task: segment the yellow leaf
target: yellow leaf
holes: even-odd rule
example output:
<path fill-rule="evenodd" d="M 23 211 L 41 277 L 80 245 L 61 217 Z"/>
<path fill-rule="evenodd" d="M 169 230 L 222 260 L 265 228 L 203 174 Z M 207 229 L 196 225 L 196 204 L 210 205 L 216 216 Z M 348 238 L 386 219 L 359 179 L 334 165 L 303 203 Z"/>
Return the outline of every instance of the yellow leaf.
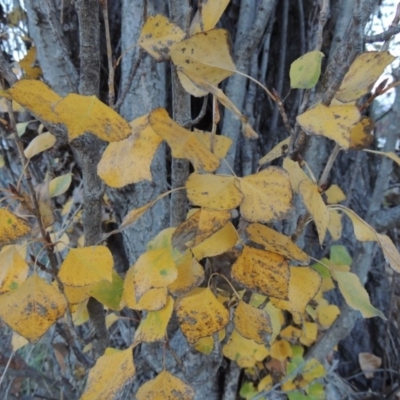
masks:
<path fill-rule="evenodd" d="M 386 51 L 374 51 L 360 54 L 352 64 L 349 70 L 345 76 L 339 89 L 335 96 L 339 101 L 348 102 L 355 100 L 368 93 L 373 85 L 384 71 L 384 69 L 396 58 Z"/>
<path fill-rule="evenodd" d="M 199 141 L 194 133 L 182 127 L 172 120 L 165 109 L 160 108 L 155 110 L 151 113 L 149 118 L 150 124 L 154 131 L 166 141 L 171 148 L 173 157 L 178 158 L 184 158 L 189 160 L 193 165 L 196 171 L 201 170 L 212 172 L 218 168 L 219 164 L 218 158 L 200 141 Z"/>
<path fill-rule="evenodd" d="M 279 361 L 284 361 L 288 358 L 292 358 L 292 349 L 289 343 L 285 340 L 276 340 L 272 345 L 270 350 L 270 354 L 271 356 Z"/>
<path fill-rule="evenodd" d="M 268 296 L 272 296 L 282 299 L 288 299 L 289 278 L 290 276 L 288 262 L 283 256 L 266 251 L 244 246 L 242 253 L 232 267 L 231 276 L 239 283 L 246 288 Z"/>
<path fill-rule="evenodd" d="M 290 136 L 282 141 L 273 148 L 263 157 L 259 160 L 259 164 L 260 166 L 264 164 L 268 163 L 280 157 L 285 155 L 288 149 L 288 148 L 290 141 Z"/>
<path fill-rule="evenodd" d="M 317 318 L 319 323 L 324 329 L 328 329 L 333 323 L 340 314 L 340 310 L 336 305 L 332 304 L 327 304 L 329 305 L 319 305 L 316 310 L 317 314 Z"/>
<path fill-rule="evenodd" d="M 206 147 L 219 159 L 223 159 L 225 158 L 230 147 L 232 143 L 232 139 L 225 136 L 219 135 L 215 135 L 209 132 L 206 132 L 195 129 L 194 132 L 195 137 L 200 141 L 205 144 Z M 213 145 L 213 149 L 211 149 L 212 136 L 214 141 Z"/>
<path fill-rule="evenodd" d="M 179 322 L 181 328 L 189 343 L 194 344 L 199 339 L 203 337 L 209 336 L 219 331 L 226 326 L 229 320 L 229 312 L 216 298 L 209 288 L 196 288 L 185 296 L 176 300 L 175 309 Z"/>
<path fill-rule="evenodd" d="M 302 169 L 297 162 L 294 161 L 289 158 L 285 158 L 283 161 L 283 168 L 288 172 L 292 188 L 297 193 L 299 193 L 299 185 L 303 180 L 308 181 L 310 181 L 310 178 L 308 176 Z"/>
<path fill-rule="evenodd" d="M 3 247 L 0 253 L 0 294 L 13 290 L 17 289 L 26 279 L 28 275 L 29 269 L 27 264 L 20 254 L 16 247 L 12 245 Z"/>
<path fill-rule="evenodd" d="M 35 189 L 39 206 L 40 213 L 42 222 L 45 227 L 46 228 L 50 226 L 54 223 L 55 219 L 53 210 L 53 206 L 50 198 L 49 191 L 49 183 L 50 182 L 46 181 L 42 183 L 37 185 L 36 185 Z"/>
<path fill-rule="evenodd" d="M 249 225 L 246 229 L 246 233 L 251 241 L 262 246 L 264 250 L 279 254 L 287 258 L 297 262 L 303 265 L 309 264 L 310 260 L 309 256 L 300 249 L 296 244 L 292 242 L 290 238 L 268 227 L 258 223 L 254 223 Z"/>
<path fill-rule="evenodd" d="M 340 146 L 345 149 L 350 148 L 350 141 L 351 131 L 360 120 L 361 116 L 357 107 L 353 105 L 333 106 L 328 107 L 322 104 L 318 104 L 311 108 L 301 115 L 297 116 L 297 121 L 302 128 L 309 134 L 324 136 L 333 140 Z"/>
<path fill-rule="evenodd" d="M 90 296 L 96 298 L 100 302 L 110 309 L 114 310 L 118 310 L 122 309 L 121 304 L 120 306 L 122 296 L 123 288 L 123 281 L 119 275 L 114 271 L 112 271 L 112 281 L 103 280 L 92 285 L 89 291 Z"/>
<path fill-rule="evenodd" d="M 84 96 L 71 93 L 56 104 L 54 111 L 58 116 L 58 122 L 66 125 L 68 132 L 68 136 L 70 141 L 88 132 L 93 134 L 106 142 L 112 142 L 124 139 L 131 134 L 131 129 L 128 123 L 115 111 L 103 103 L 95 96 Z"/>
<path fill-rule="evenodd" d="M 229 222 L 231 215 L 229 211 L 212 210 L 201 208 L 178 226 L 172 236 L 172 246 L 181 252 L 198 245 L 224 227 Z"/>
<path fill-rule="evenodd" d="M 140 387 L 137 393 L 137 400 L 191 400 L 195 398 L 195 392 L 192 387 L 186 384 L 181 380 L 167 371 L 164 370 L 155 378 L 147 382 Z"/>
<path fill-rule="evenodd" d="M 333 184 L 324 192 L 327 198 L 327 203 L 329 204 L 333 204 L 338 203 L 346 199 L 346 196 L 337 184 Z"/>
<path fill-rule="evenodd" d="M 162 140 L 153 130 L 149 125 L 148 120 L 148 114 L 131 122 L 132 134 L 128 138 L 118 142 L 110 143 L 103 154 L 97 168 L 99 177 L 109 186 L 119 188 L 132 183 L 137 183 L 143 180 L 151 181 L 152 177 L 150 167 L 153 158 Z"/>
<path fill-rule="evenodd" d="M 224 253 L 231 249 L 235 246 L 239 239 L 238 233 L 231 222 L 228 222 L 224 227 L 204 241 L 195 247 L 191 248 L 191 251 L 198 261 L 206 257 L 213 257 Z"/>
<path fill-rule="evenodd" d="M 290 266 L 290 276 L 288 292 L 288 301 L 279 299 L 271 298 L 271 302 L 278 308 L 292 312 L 304 313 L 307 305 L 311 299 L 313 299 L 317 293 L 321 285 L 322 281 L 320 274 L 309 267 L 298 267 Z"/>
<path fill-rule="evenodd" d="M 134 281 L 136 299 L 139 300 L 145 293 L 151 289 L 167 287 L 170 284 L 175 281 L 178 275 L 177 269 L 170 248 L 162 248 L 159 249 L 148 251 L 140 256 L 133 267 Z"/>
<path fill-rule="evenodd" d="M 272 331 L 271 322 L 268 313 L 243 302 L 244 301 L 240 301 L 234 313 L 234 324 L 236 329 L 244 338 L 253 340 L 257 343 L 262 344 L 268 344 L 270 339 L 270 335 Z"/>
<path fill-rule="evenodd" d="M 374 137 L 372 134 L 372 132 L 375 126 L 373 121 L 367 117 L 362 117 L 361 121 L 357 123 L 351 132 L 350 141 L 350 149 L 361 150 L 370 146 L 372 142 Z"/>
<path fill-rule="evenodd" d="M 36 59 L 36 47 L 31 47 L 23 59 L 19 61 L 19 63 L 21 67 L 24 71 L 25 77 L 29 79 L 37 79 L 42 75 L 42 71 L 40 67 L 36 66 L 35 67 Z"/>
<path fill-rule="evenodd" d="M 304 380 L 308 382 L 311 382 L 326 375 L 326 372 L 324 366 L 319 362 L 315 359 L 311 359 L 307 361 L 304 367 L 301 371 L 301 374 Z"/>
<path fill-rule="evenodd" d="M 131 347 L 122 351 L 113 352 L 109 351 L 97 359 L 96 363 L 92 369 L 90 370 L 85 390 L 80 400 L 110 399 L 114 399 L 118 392 L 135 376 L 135 366 L 133 362 L 133 351 Z"/>
<path fill-rule="evenodd" d="M 280 333 L 280 337 L 290 342 L 295 342 L 300 338 L 301 334 L 301 330 L 291 325 L 289 325 L 283 329 Z"/>
<path fill-rule="evenodd" d="M 79 326 L 89 321 L 89 313 L 87 309 L 87 300 L 86 300 L 72 307 L 71 309 L 73 312 L 72 316 L 73 322 L 75 326 Z M 85 352 L 85 349 L 82 351 Z"/>
<path fill-rule="evenodd" d="M 141 207 L 132 210 L 126 215 L 122 221 L 120 227 L 119 225 L 119 230 L 121 230 L 132 224 L 138 220 L 141 216 L 143 216 L 148 209 L 151 208 L 154 203 L 154 201 L 148 203 Z"/>
<path fill-rule="evenodd" d="M 231 100 L 224 94 L 222 90 L 217 87 L 201 76 L 189 70 L 178 67 L 178 75 L 185 89 L 192 94 L 196 92 L 198 96 L 203 96 L 208 93 L 213 94 L 218 100 L 222 104 L 236 116 L 242 123 L 242 132 L 244 136 L 250 139 L 254 139 L 258 138 L 258 135 L 248 123 L 248 118 L 244 116 Z"/>
<path fill-rule="evenodd" d="M 234 329 L 228 341 L 224 346 L 222 350 L 224 356 L 231 360 L 236 361 L 240 368 L 250 368 L 255 366 L 257 362 L 264 360 L 269 354 L 268 349 L 264 345 L 258 344 L 254 341 L 243 337 Z"/>
<path fill-rule="evenodd" d="M 0 247 L 1 247 L 7 244 L 11 244 L 29 233 L 31 229 L 26 221 L 12 213 L 4 208 L 0 208 Z"/>
<path fill-rule="evenodd" d="M 374 372 L 380 367 L 382 363 L 382 358 L 378 357 L 373 354 L 365 352 L 362 352 L 358 354 L 358 358 L 361 369 L 363 371 L 364 375 L 367 379 L 370 379 L 374 377 Z"/>
<path fill-rule="evenodd" d="M 22 336 L 18 334 L 15 332 L 12 333 L 12 338 L 11 342 L 12 348 L 14 352 L 18 351 L 19 349 L 23 347 L 30 342 Z"/>
<path fill-rule="evenodd" d="M 214 347 L 214 340 L 213 336 L 206 336 L 208 337 L 201 338 L 198 340 L 194 346 L 195 349 L 203 354 L 209 355 L 212 351 Z M 222 329 L 218 334 L 218 338 L 220 342 L 225 338 L 225 329 Z"/>
<path fill-rule="evenodd" d="M 235 177 L 231 176 L 224 176 L 205 174 L 192 173 L 189 177 L 185 184 L 188 198 L 192 203 L 201 207 L 205 207 L 218 210 L 226 210 L 233 209 L 239 206 L 243 198 L 243 195 L 235 185 Z"/>
<path fill-rule="evenodd" d="M 308 211 L 312 216 L 316 226 L 318 233 L 320 245 L 324 242 L 326 231 L 328 228 L 330 220 L 330 215 L 329 211 L 324 202 L 319 192 L 318 186 L 308 180 L 305 180 L 299 183 L 299 192 L 301 195 L 305 206 Z"/>
<path fill-rule="evenodd" d="M 376 241 L 377 239 L 376 233 L 374 229 L 367 223 L 363 220 L 355 213 L 349 209 L 340 207 L 340 210 L 346 214 L 351 220 L 353 225 L 354 233 L 358 241 Z"/>
<path fill-rule="evenodd" d="M 107 330 L 116 322 L 120 319 L 120 317 L 114 313 L 110 313 L 112 314 L 108 314 L 105 319 L 106 325 Z"/>
<path fill-rule="evenodd" d="M 267 222 L 285 219 L 292 206 L 292 198 L 293 196 L 289 178 L 285 170 L 278 167 L 272 166 L 258 173 L 238 179 L 238 187 L 243 194 L 244 198 L 240 206 L 240 212 L 245 219 L 251 222 Z"/>
<path fill-rule="evenodd" d="M 52 147 L 53 147 L 56 142 L 56 137 L 49 132 L 47 132 L 37 136 L 30 142 L 28 146 L 24 151 L 25 157 L 29 159 L 47 150 Z"/>
<path fill-rule="evenodd" d="M 194 35 L 187 39 L 175 44 L 171 47 L 170 55 L 173 63 L 178 67 L 186 74 L 192 73 L 202 78 L 212 85 L 216 85 L 226 78 L 232 75 L 236 68 L 230 53 L 229 36 L 228 31 L 221 29 L 215 29 L 207 32 L 202 32 Z M 208 93 L 186 79 L 181 82 L 186 91 L 194 96 L 199 97 L 203 96 Z M 183 76 L 180 73 L 179 77 Z"/>
<path fill-rule="evenodd" d="M 303 325 L 302 334 L 300 338 L 300 342 L 304 345 L 306 346 L 310 346 L 317 340 L 318 330 L 318 326 L 316 323 L 310 322 L 304 322 Z"/>
<path fill-rule="evenodd" d="M 13 99 L 29 111 L 40 120 L 55 124 L 60 123 L 58 116 L 54 112 L 53 108 L 62 98 L 48 87 L 45 83 L 37 80 L 28 80 L 24 79 L 16 82 L 12 88 L 7 91 Z"/>
<path fill-rule="evenodd" d="M 64 292 L 67 298 L 68 302 L 68 303 L 72 305 L 80 303 L 84 301 L 90 297 L 89 292 L 92 287 L 95 284 L 89 284 L 91 285 L 81 286 L 74 286 L 64 285 Z"/>
<path fill-rule="evenodd" d="M 0 316 L 7 325 L 12 329 L 33 343 L 39 340 L 42 335 L 62 316 L 64 315 L 67 305 L 65 298 L 59 291 L 59 290 L 42 279 L 37 274 L 33 274 L 17 289 L 0 296 Z"/>
<path fill-rule="evenodd" d="M 400 256 L 399 252 L 396 247 L 393 243 L 391 239 L 386 235 L 381 234 L 377 234 L 377 237 L 380 244 L 386 260 L 390 265 L 396 272 L 400 273 Z"/>
<path fill-rule="evenodd" d="M 104 280 L 112 281 L 113 258 L 110 251 L 107 247 L 99 245 L 100 246 L 94 246 L 72 249 L 68 253 L 64 261 L 61 266 L 58 276 L 63 283 L 70 286 L 84 286 Z"/>
<path fill-rule="evenodd" d="M 166 306 L 160 310 L 156 311 L 151 311 L 147 313 L 146 317 L 142 319 L 135 333 L 135 342 L 153 342 L 162 340 L 165 336 L 167 331 L 167 327 L 173 311 L 174 301 L 172 297 L 168 295 Z"/>
<path fill-rule="evenodd" d="M 204 269 L 198 262 L 190 253 L 188 253 L 176 262 L 176 266 L 178 275 L 175 281 L 168 285 L 169 292 L 175 296 L 181 296 L 187 293 L 197 287 L 203 282 L 204 278 Z"/>
<path fill-rule="evenodd" d="M 53 179 L 49 182 L 49 193 L 50 197 L 55 197 L 60 195 L 66 192 L 68 189 L 71 183 L 72 178 L 72 174 L 71 173 L 67 173 L 67 174 L 62 175 Z"/>
<path fill-rule="evenodd" d="M 334 271 L 334 277 L 337 281 L 341 292 L 347 304 L 352 308 L 356 310 L 360 311 L 364 318 L 369 318 L 379 316 L 386 321 L 386 318 L 382 312 L 371 305 L 368 293 L 362 285 L 357 275 L 353 273 L 349 272 L 344 272 Z"/>
<path fill-rule="evenodd" d="M 273 384 L 273 380 L 271 375 L 269 374 L 262 378 L 258 384 L 257 389 L 260 392 L 264 391 L 266 392 L 270 390 L 272 388 Z"/>
<path fill-rule="evenodd" d="M 189 34 L 192 35 L 202 31 L 207 31 L 213 29 L 219 20 L 228 5 L 230 0 L 203 0 L 191 23 Z"/>
<path fill-rule="evenodd" d="M 138 41 L 138 45 L 148 52 L 155 60 L 159 62 L 169 60 L 170 47 L 175 43 L 184 40 L 185 34 L 179 27 L 172 23 L 164 16 L 159 14 L 157 15 L 148 17 L 141 30 L 140 36 Z"/>

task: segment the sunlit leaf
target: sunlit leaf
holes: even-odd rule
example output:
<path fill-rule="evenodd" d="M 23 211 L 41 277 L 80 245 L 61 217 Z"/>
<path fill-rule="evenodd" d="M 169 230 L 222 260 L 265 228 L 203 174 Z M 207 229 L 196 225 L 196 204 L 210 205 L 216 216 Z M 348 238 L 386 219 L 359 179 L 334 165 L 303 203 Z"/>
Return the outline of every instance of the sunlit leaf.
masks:
<path fill-rule="evenodd" d="M 59 277 L 64 284 L 72 286 L 84 286 L 104 280 L 112 281 L 113 258 L 110 251 L 107 247 L 99 245 L 100 246 L 93 246 L 80 248 L 70 249 L 65 259 L 60 268 Z"/>
<path fill-rule="evenodd" d="M 317 314 L 318 323 L 325 329 L 328 329 L 333 323 L 340 314 L 340 310 L 336 305 L 332 304 L 327 304 L 329 305 L 324 305 L 318 306 L 316 310 Z"/>
<path fill-rule="evenodd" d="M 289 281 L 290 275 L 288 261 L 283 256 L 267 251 L 252 248 L 248 246 L 244 246 L 241 254 L 232 267 L 231 276 L 239 283 L 246 288 L 262 294 L 282 299 L 288 299 Z"/>
<path fill-rule="evenodd" d="M 297 121 L 302 128 L 309 134 L 324 136 L 333 140 L 340 146 L 347 150 L 350 146 L 350 141 L 351 131 L 361 118 L 360 112 L 356 106 L 352 105 L 332 106 L 328 107 L 322 104 L 318 104 L 297 117 Z"/>
<path fill-rule="evenodd" d="M 286 217 L 292 206 L 292 198 L 293 196 L 289 178 L 285 170 L 278 167 L 273 166 L 259 172 L 237 180 L 236 184 L 244 196 L 244 198 L 240 206 L 240 212 L 245 219 L 251 222 L 268 222 L 276 220 L 282 220 Z"/>
<path fill-rule="evenodd" d="M 36 274 L 34 274 L 18 287 L 18 289 L 11 291 L 0 296 L 0 316 L 4 322 L 8 325 L 15 331 L 33 343 L 39 340 L 40 338 L 65 312 L 67 305 L 65 298 L 55 286 L 49 284 Z"/>
<path fill-rule="evenodd" d="M 269 344 L 270 336 L 272 332 L 271 322 L 268 313 L 243 302 L 244 301 L 240 301 L 234 313 L 234 322 L 236 330 L 245 338 L 254 340 L 256 343 L 263 344 Z"/>
<path fill-rule="evenodd" d="M 295 342 L 300 338 L 301 334 L 301 330 L 291 325 L 289 325 L 283 329 L 280 333 L 280 336 L 281 338 L 293 343 L 294 342 Z"/>
<path fill-rule="evenodd" d="M 155 132 L 167 142 L 171 149 L 173 157 L 188 159 L 193 165 L 196 170 L 203 170 L 208 172 L 212 172 L 218 168 L 219 164 L 218 158 L 205 146 L 203 142 L 199 141 L 194 133 L 182 127 L 172 120 L 165 109 L 160 108 L 153 111 L 149 117 L 150 125 Z"/>
<path fill-rule="evenodd" d="M 173 311 L 174 301 L 171 296 L 168 296 L 166 306 L 158 311 L 149 311 L 144 319 L 142 319 L 135 333 L 135 341 L 152 342 L 161 340 L 165 337 L 168 323 L 171 317 Z"/>
<path fill-rule="evenodd" d="M 203 31 L 207 31 L 213 29 L 219 20 L 221 16 L 225 10 L 230 0 L 203 0 L 191 23 L 189 34 L 192 35 L 199 32 Z"/>
<path fill-rule="evenodd" d="M 42 75 L 42 71 L 40 67 L 36 66 L 35 67 L 36 59 L 36 47 L 31 47 L 28 51 L 24 58 L 19 61 L 19 63 L 21 67 L 24 71 L 25 77 L 29 79 L 37 79 Z"/>
<path fill-rule="evenodd" d="M 26 221 L 12 213 L 4 208 L 0 208 L 0 247 L 1 247 L 7 244 L 11 244 L 26 235 L 30 232 L 30 227 Z"/>
<path fill-rule="evenodd" d="M 234 329 L 228 341 L 224 346 L 222 350 L 224 356 L 231 360 L 236 361 L 240 368 L 250 368 L 255 366 L 257 362 L 264 360 L 269 354 L 269 352 L 265 345 L 257 344 L 254 340 L 246 339 L 240 335 L 238 331 Z"/>
<path fill-rule="evenodd" d="M 192 73 L 198 75 L 212 85 L 216 85 L 226 78 L 232 75 L 236 68 L 231 57 L 230 50 L 228 32 L 222 29 L 215 29 L 207 32 L 201 32 L 194 35 L 187 39 L 175 44 L 171 47 L 170 55 L 173 63 L 180 68 L 185 73 Z M 208 93 L 192 83 L 188 80 L 181 80 L 182 86 L 192 95 L 198 97 L 203 96 Z"/>
<path fill-rule="evenodd" d="M 185 33 L 177 26 L 169 21 L 165 16 L 159 14 L 157 15 L 148 17 L 143 26 L 139 37 L 138 44 L 152 56 L 157 61 L 162 61 L 169 60 L 169 54 L 171 46 L 175 43 L 184 39 Z"/>
<path fill-rule="evenodd" d="M 42 134 L 35 137 L 24 151 L 25 157 L 29 159 L 47 150 L 52 147 L 53 147 L 56 142 L 56 137 L 49 132 L 47 132 Z"/>
<path fill-rule="evenodd" d="M 224 227 L 229 222 L 231 215 L 229 211 L 209 210 L 210 209 L 201 208 L 178 226 L 172 236 L 172 246 L 181 252 L 198 245 Z"/>
<path fill-rule="evenodd" d="M 155 378 L 147 382 L 140 387 L 137 393 L 137 400 L 191 400 L 195 398 L 195 392 L 192 387 L 186 384 L 181 380 L 167 371 L 164 370 Z"/>
<path fill-rule="evenodd" d="M 3 247 L 0 253 L 0 294 L 13 290 L 17 289 L 26 279 L 28 275 L 29 269 L 28 265 L 25 261 L 21 256 L 16 246 L 12 245 Z"/>
<path fill-rule="evenodd" d="M 266 250 L 272 252 L 279 254 L 287 258 L 297 262 L 303 265 L 307 265 L 310 261 L 309 256 L 305 253 L 288 237 L 268 227 L 258 223 L 254 223 L 249 225 L 246 229 L 246 233 L 251 241 L 260 245 Z"/>
<path fill-rule="evenodd" d="M 209 150 L 219 159 L 224 159 L 226 156 L 228 151 L 232 144 L 232 139 L 222 135 L 215 135 L 209 132 L 206 132 L 195 129 L 194 134 L 198 140 L 204 143 Z M 213 149 L 211 143 L 213 140 Z"/>
<path fill-rule="evenodd" d="M 360 150 L 366 148 L 370 146 L 374 138 L 372 132 L 375 126 L 373 121 L 368 117 L 362 117 L 361 121 L 357 123 L 351 132 L 350 137 L 350 149 Z"/>
<path fill-rule="evenodd" d="M 289 74 L 290 76 L 290 84 L 292 88 L 306 89 L 310 89 L 314 87 L 317 83 L 319 79 L 321 72 L 321 65 L 324 54 L 319 51 L 310 51 L 294 61 L 291 65 Z"/>
<path fill-rule="evenodd" d="M 98 358 L 94 367 L 90 370 L 84 393 L 80 399 L 83 400 L 106 399 L 113 399 L 117 394 L 135 375 L 135 366 L 133 362 L 133 352 L 131 347 L 122 351 L 109 351 L 115 349 L 107 349 L 105 354 Z"/>
<path fill-rule="evenodd" d="M 189 343 L 194 344 L 199 339 L 203 337 L 209 336 L 225 327 L 229 320 L 229 312 L 216 298 L 209 288 L 196 288 L 185 296 L 176 300 L 175 309 L 179 322 L 181 328 Z"/>
<path fill-rule="evenodd" d="M 383 72 L 386 67 L 396 58 L 386 51 L 374 51 L 360 54 L 352 64 L 349 70 L 345 76 L 339 89 L 335 96 L 339 101 L 348 102 L 359 98 L 370 91 L 372 86 Z"/>
<path fill-rule="evenodd" d="M 300 342 L 304 345 L 306 346 L 310 346 L 317 340 L 318 330 L 318 326 L 316 323 L 312 322 L 307 322 L 307 321 L 303 323 L 303 325 L 302 334 L 300 338 Z"/>
<path fill-rule="evenodd" d="M 337 184 L 333 184 L 324 192 L 327 198 L 327 203 L 330 204 L 335 204 L 340 202 L 346 199 L 346 196 Z"/>
<path fill-rule="evenodd" d="M 89 293 L 90 289 L 96 284 L 89 284 L 91 285 L 81 286 L 74 286 L 64 285 L 64 292 L 67 298 L 69 304 L 73 305 L 76 304 L 80 303 L 86 300 L 90 297 Z"/>

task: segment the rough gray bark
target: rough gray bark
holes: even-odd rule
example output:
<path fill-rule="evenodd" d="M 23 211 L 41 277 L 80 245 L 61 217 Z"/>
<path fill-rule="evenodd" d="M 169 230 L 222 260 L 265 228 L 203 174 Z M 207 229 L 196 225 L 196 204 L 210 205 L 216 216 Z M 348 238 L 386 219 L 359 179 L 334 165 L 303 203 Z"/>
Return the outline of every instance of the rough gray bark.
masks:
<path fill-rule="evenodd" d="M 165 107 L 166 103 L 165 70 L 165 65 L 156 63 L 150 56 L 145 56 L 138 68 L 132 82 L 129 82 L 130 71 L 138 56 L 139 51 L 134 46 L 138 39 L 143 21 L 144 10 L 143 5 L 143 0 L 122 0 L 121 50 L 127 54 L 122 58 L 121 71 L 120 92 L 129 86 L 129 90 L 120 110 L 122 116 L 129 121 L 148 113 L 158 107 Z M 108 192 L 114 206 L 114 211 L 119 222 L 129 211 L 142 206 L 168 190 L 166 162 L 166 148 L 163 143 L 159 148 L 153 160 L 151 167 L 153 182 L 143 182 L 133 185 L 129 185 L 120 190 L 109 190 Z M 145 251 L 147 243 L 159 232 L 169 225 L 169 203 L 167 197 L 157 202 L 137 223 L 123 231 L 124 245 L 129 264 L 133 264 L 141 254 Z M 149 2 L 147 12 L 150 16 L 159 13 L 165 14 L 165 5 L 160 2 Z"/>

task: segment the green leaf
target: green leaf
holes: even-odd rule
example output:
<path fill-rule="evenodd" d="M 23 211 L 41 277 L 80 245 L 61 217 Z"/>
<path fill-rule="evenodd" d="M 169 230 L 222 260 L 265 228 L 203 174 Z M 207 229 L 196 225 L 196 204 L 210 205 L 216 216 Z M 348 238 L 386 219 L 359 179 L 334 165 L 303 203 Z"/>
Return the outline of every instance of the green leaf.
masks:
<path fill-rule="evenodd" d="M 258 394 L 258 392 L 252 382 L 245 382 L 242 386 L 240 390 L 239 395 L 247 400 L 250 400 Z"/>
<path fill-rule="evenodd" d="M 319 79 L 321 72 L 321 63 L 324 56 L 323 52 L 317 51 L 312 51 L 307 53 L 293 62 L 291 65 L 290 72 L 289 71 L 291 86 L 292 88 L 305 89 L 310 89 L 314 87 L 317 83 Z"/>
<path fill-rule="evenodd" d="M 368 293 L 362 285 L 357 275 L 353 273 L 349 272 L 344 272 L 334 271 L 334 277 L 337 281 L 341 292 L 347 304 L 352 308 L 360 311 L 364 318 L 369 318 L 373 317 L 378 316 L 385 320 L 387 319 L 382 312 L 371 305 Z"/>
<path fill-rule="evenodd" d="M 120 306 L 123 290 L 123 286 L 124 282 L 114 270 L 112 273 L 112 282 L 107 281 L 103 280 L 94 285 L 94 287 L 90 290 L 89 294 L 107 307 L 114 310 L 120 310 L 122 306 Z"/>
<path fill-rule="evenodd" d="M 72 175 L 71 173 L 67 173 L 67 174 L 62 175 L 51 180 L 49 184 L 49 193 L 50 197 L 55 197 L 60 195 L 66 192 L 68 189 L 71 183 L 72 179 Z"/>
<path fill-rule="evenodd" d="M 340 265 L 349 265 L 349 267 L 352 263 L 352 258 L 349 254 L 345 246 L 339 245 L 332 245 L 330 251 L 330 261 L 335 264 Z"/>

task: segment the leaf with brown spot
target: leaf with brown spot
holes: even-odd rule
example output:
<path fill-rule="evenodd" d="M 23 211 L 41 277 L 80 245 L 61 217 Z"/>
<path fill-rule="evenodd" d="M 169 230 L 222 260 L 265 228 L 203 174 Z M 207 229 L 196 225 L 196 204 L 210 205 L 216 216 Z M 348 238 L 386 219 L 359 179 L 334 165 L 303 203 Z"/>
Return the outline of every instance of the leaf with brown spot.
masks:
<path fill-rule="evenodd" d="M 350 139 L 352 130 L 360 120 L 361 115 L 357 107 L 353 105 L 332 106 L 328 107 L 322 104 L 318 104 L 297 117 L 297 121 L 303 130 L 309 134 L 323 136 L 333 140 L 344 149 L 348 149 L 350 146 Z"/>
<path fill-rule="evenodd" d="M 31 229 L 29 225 L 26 221 L 14 214 L 4 208 L 0 208 L 0 247 L 1 247 L 7 244 L 11 244 L 15 242 L 29 233 Z"/>
<path fill-rule="evenodd" d="M 273 166 L 259 172 L 236 180 L 235 183 L 244 196 L 244 198 L 240 206 L 240 212 L 245 219 L 251 222 L 267 222 L 285 219 L 292 207 L 292 199 L 293 195 L 289 178 L 287 172 L 281 168 Z"/>
<path fill-rule="evenodd" d="M 375 126 L 374 122 L 370 118 L 363 116 L 361 121 L 357 123 L 351 131 L 350 136 L 350 149 L 360 150 L 364 149 L 370 146 L 373 141 L 374 136 L 373 136 L 372 132 Z"/>
<path fill-rule="evenodd" d="M 0 296 L 0 316 L 5 323 L 13 330 L 33 343 L 37 342 L 45 333 L 60 317 L 64 315 L 67 305 L 65 298 L 59 290 L 45 281 L 36 274 L 33 274 L 17 289 L 4 294 Z"/>
<path fill-rule="evenodd" d="M 304 252 L 288 237 L 268 227 L 258 223 L 254 223 L 249 225 L 246 229 L 246 232 L 250 240 L 262 246 L 265 250 L 279 254 L 287 258 L 295 261 L 303 265 L 308 265 L 310 261 L 310 257 Z"/>
<path fill-rule="evenodd" d="M 231 215 L 229 211 L 210 210 L 202 208 L 197 211 L 178 226 L 172 236 L 172 246 L 181 252 L 198 245 L 225 226 L 231 218 Z"/>
<path fill-rule="evenodd" d="M 245 245 L 241 254 L 232 267 L 231 275 L 239 284 L 250 290 L 254 290 L 258 293 L 283 299 L 288 299 L 290 273 L 287 259 L 278 254 L 267 251 L 256 249 Z"/>
<path fill-rule="evenodd" d="M 209 336 L 219 331 L 226 326 L 229 320 L 229 312 L 216 298 L 209 288 L 196 288 L 185 296 L 176 300 L 175 309 L 182 331 L 190 344 L 196 343 L 200 338 Z"/>
<path fill-rule="evenodd" d="M 195 205 L 218 210 L 229 210 L 238 207 L 243 198 L 243 195 L 235 184 L 235 177 L 214 175 L 210 174 L 204 174 L 192 173 L 187 180 L 185 185 L 187 192 L 188 199 Z"/>

